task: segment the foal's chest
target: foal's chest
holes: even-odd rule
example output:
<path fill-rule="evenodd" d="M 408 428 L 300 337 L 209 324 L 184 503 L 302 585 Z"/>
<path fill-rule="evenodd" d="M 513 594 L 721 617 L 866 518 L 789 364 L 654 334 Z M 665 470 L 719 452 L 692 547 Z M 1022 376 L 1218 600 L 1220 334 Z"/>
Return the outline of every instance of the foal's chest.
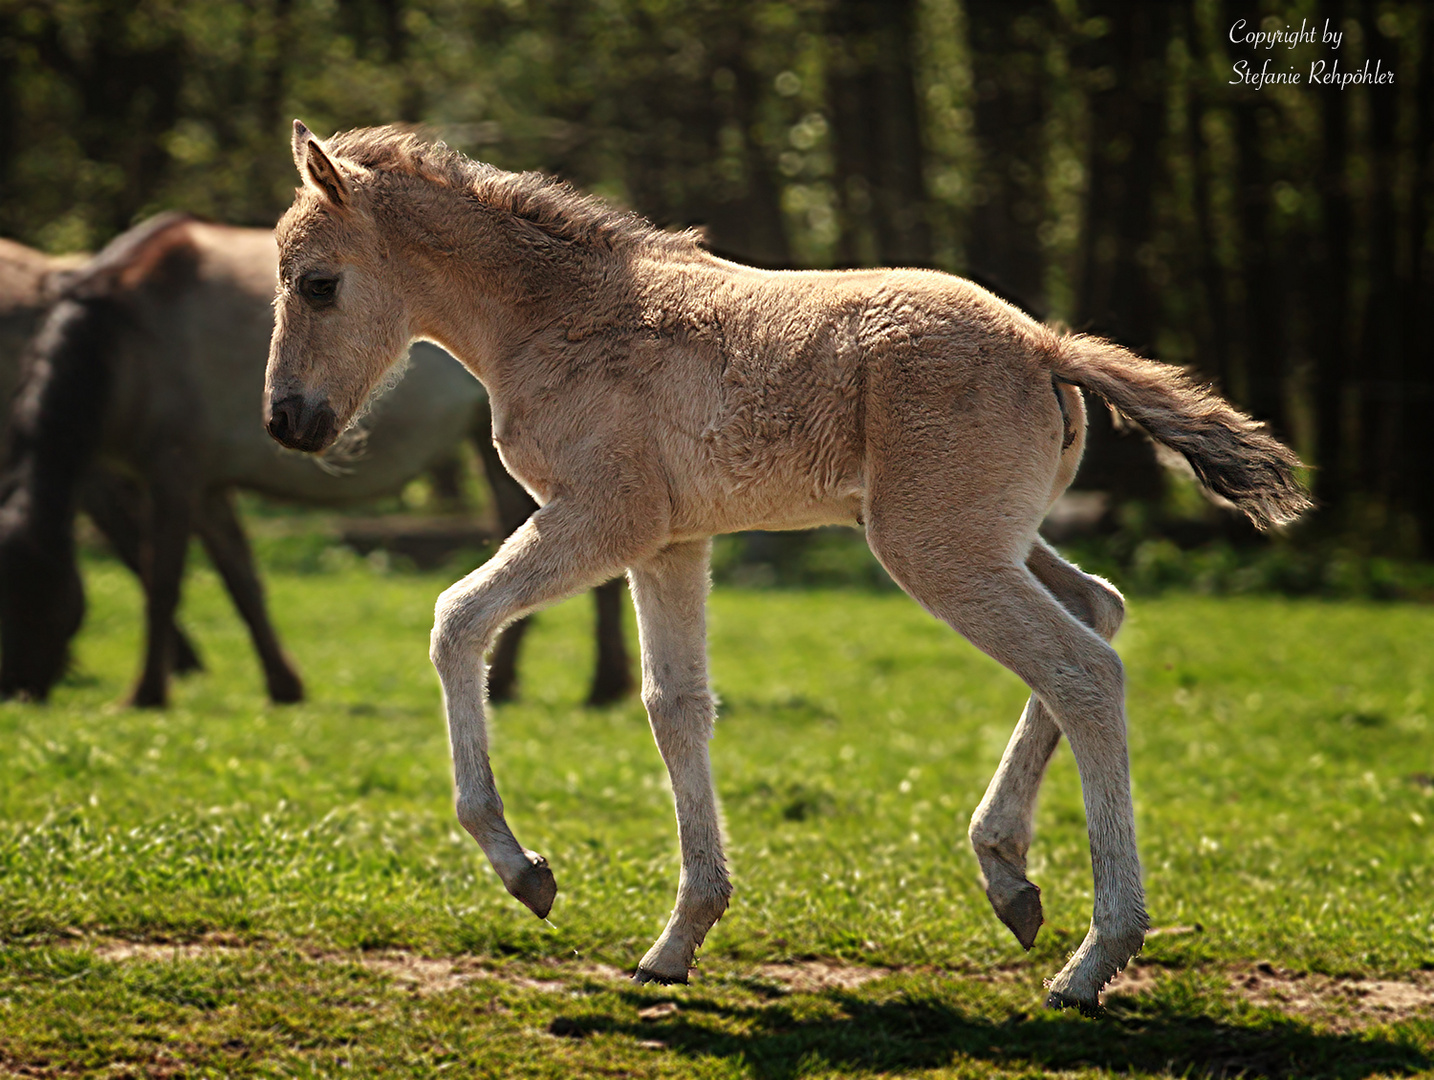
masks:
<path fill-rule="evenodd" d="M 552 499 L 556 485 L 553 465 L 533 424 L 529 422 L 529 414 L 523 403 L 492 398 L 491 402 L 493 427 L 492 440 L 506 469 L 541 505 Z"/>

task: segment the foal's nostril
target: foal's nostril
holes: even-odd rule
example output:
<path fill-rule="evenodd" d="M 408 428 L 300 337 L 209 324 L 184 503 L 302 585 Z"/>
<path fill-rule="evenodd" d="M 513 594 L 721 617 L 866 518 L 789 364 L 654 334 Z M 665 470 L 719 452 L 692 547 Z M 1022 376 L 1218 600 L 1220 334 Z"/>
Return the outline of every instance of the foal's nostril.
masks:
<path fill-rule="evenodd" d="M 307 452 L 316 452 L 329 445 L 337 433 L 337 419 L 332 407 L 324 400 L 310 405 L 302 396 L 296 393 L 272 405 L 267 429 L 272 437 L 287 447 Z"/>
<path fill-rule="evenodd" d="M 316 451 L 325 448 L 332 442 L 336 432 L 336 415 L 327 402 L 322 402 L 312 408 L 305 420 L 305 425 L 300 441 L 304 450 Z"/>
<path fill-rule="evenodd" d="M 298 418 L 302 408 L 302 397 L 294 395 L 273 404 L 267 429 L 272 438 L 287 446 L 291 446 L 298 429 Z"/>

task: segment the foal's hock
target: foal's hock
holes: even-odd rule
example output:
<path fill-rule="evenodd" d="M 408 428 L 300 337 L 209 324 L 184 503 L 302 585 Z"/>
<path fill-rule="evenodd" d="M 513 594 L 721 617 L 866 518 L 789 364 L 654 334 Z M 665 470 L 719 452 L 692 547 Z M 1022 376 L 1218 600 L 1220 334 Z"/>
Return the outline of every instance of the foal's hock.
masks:
<path fill-rule="evenodd" d="M 1107 341 L 1059 335 L 966 280 L 926 271 L 766 272 L 712 257 L 691 234 L 667 234 L 538 174 L 510 174 L 389 128 L 352 131 L 322 143 L 296 122 L 292 151 L 304 183 L 279 225 L 280 277 L 266 387 L 273 435 L 291 446 L 319 450 L 340 433 L 414 337 L 441 343 L 488 387 L 502 461 L 542 505 L 489 562 L 440 596 L 431 642 L 451 732 L 459 815 L 513 895 L 544 917 L 557 891 L 548 863 L 512 836 L 490 770 L 484 714 L 484 650 L 509 620 L 627 570 L 636 602 L 642 650 L 643 696 L 674 793 L 683 863 L 676 905 L 664 932 L 637 967 L 639 981 L 685 982 L 695 953 L 731 895 L 708 756 L 715 707 L 708 687 L 704 618 L 710 536 L 728 531 L 864 523 L 870 547 L 908 594 L 1020 676 L 1034 691 L 970 829 L 995 912 L 1029 948 L 1042 921 L 1039 891 L 1025 876 L 1032 812 L 1044 768 L 1061 735 L 1069 739 L 1081 773 L 1094 866 L 1094 915 L 1085 942 L 1051 982 L 1049 1004 L 1095 1010 L 1100 990 L 1141 946 L 1147 925 L 1131 805 L 1121 662 L 1109 644 L 1124 614 L 1118 592 L 1063 560 L 1036 536 L 1043 515 L 1072 480 L 1085 443 L 1084 387 L 1097 393 L 1189 460 L 1199 478 L 1263 525 L 1288 522 L 1310 504 L 1293 476 L 1299 460 L 1248 418 L 1174 368 L 1142 360 Z"/>

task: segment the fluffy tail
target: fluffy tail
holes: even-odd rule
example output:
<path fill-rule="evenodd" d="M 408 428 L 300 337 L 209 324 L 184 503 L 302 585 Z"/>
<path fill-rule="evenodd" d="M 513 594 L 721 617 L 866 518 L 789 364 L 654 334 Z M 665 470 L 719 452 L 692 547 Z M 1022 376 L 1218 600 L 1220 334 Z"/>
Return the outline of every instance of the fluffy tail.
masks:
<path fill-rule="evenodd" d="M 1087 335 L 1062 337 L 1051 358 L 1055 377 L 1096 394 L 1147 431 L 1158 442 L 1179 453 L 1188 461 L 1201 483 L 1211 491 L 1231 501 L 1261 529 L 1286 524 L 1314 505 L 1295 473 L 1303 465 L 1296 454 L 1270 435 L 1263 425 L 1240 412 L 1208 388 L 1198 384 L 1181 369 L 1141 358 L 1110 341 Z"/>

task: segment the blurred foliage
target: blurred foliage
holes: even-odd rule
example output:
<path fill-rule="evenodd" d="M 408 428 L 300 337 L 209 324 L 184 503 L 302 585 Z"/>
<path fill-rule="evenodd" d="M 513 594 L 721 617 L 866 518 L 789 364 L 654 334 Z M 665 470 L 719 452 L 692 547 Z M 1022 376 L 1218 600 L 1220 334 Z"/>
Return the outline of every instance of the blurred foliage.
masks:
<path fill-rule="evenodd" d="M 93 248 L 150 212 L 178 207 L 234 223 L 268 225 L 290 201 L 289 121 L 297 115 L 318 132 L 384 122 L 418 123 L 463 151 L 506 167 L 551 170 L 667 225 L 703 225 L 716 252 L 764 266 L 929 265 L 969 275 L 1040 316 L 1110 336 L 1146 354 L 1194 366 L 1311 460 L 1321 510 L 1297 543 L 1403 559 L 1434 553 L 1434 341 L 1417 322 L 1434 298 L 1434 10 L 1413 0 L 1190 0 L 1138 5 L 1108 0 L 306 0 L 0 0 L 0 233 L 55 251 Z M 1120 439 L 1097 408 L 1081 484 L 1164 507 L 1169 486 L 1139 439 Z M 1337 58 L 1343 72 L 1380 64 L 1393 83 L 1341 87 L 1240 83 L 1234 65 L 1268 59 L 1279 73 Z M 1321 41 L 1261 50 L 1231 35 L 1240 19 L 1249 31 L 1290 32 L 1306 24 L 1343 34 L 1338 50 Z M 1185 547 L 1189 528 L 1161 531 L 1167 513 L 1150 528 Z"/>

